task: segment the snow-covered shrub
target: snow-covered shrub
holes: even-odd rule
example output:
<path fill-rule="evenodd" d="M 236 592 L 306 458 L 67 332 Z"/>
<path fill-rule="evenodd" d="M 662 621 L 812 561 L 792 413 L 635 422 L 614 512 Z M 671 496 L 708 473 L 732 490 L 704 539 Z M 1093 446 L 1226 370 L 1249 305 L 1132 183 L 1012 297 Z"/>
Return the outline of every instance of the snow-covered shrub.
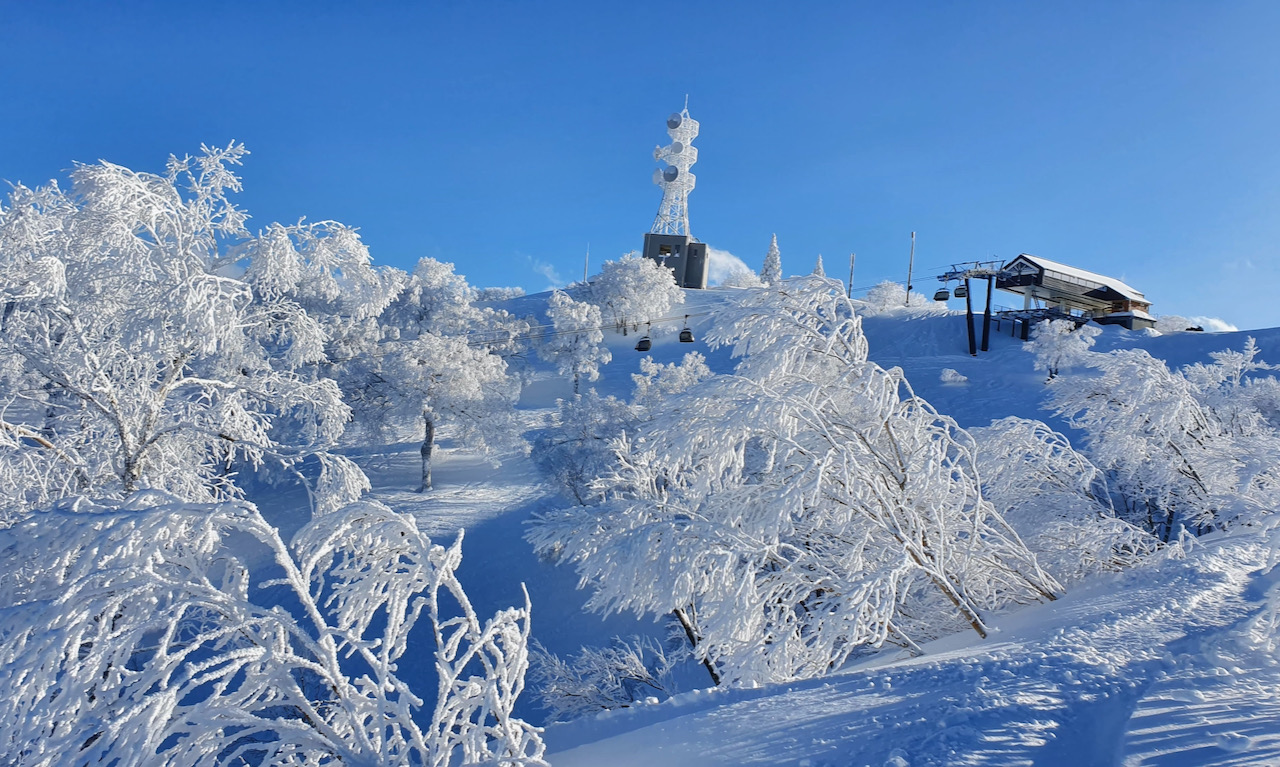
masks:
<path fill-rule="evenodd" d="M 858 304 L 858 313 L 868 317 L 887 314 L 945 314 L 948 310 L 946 303 L 932 301 L 930 297 L 922 293 L 912 291 L 909 304 L 905 285 L 891 281 L 882 281 L 871 288 Z"/>
<path fill-rule="evenodd" d="M 613 355 L 603 343 L 602 318 L 599 307 L 588 303 L 575 301 L 565 293 L 557 290 L 553 292 L 548 302 L 547 314 L 551 325 L 538 349 L 539 356 L 555 364 L 559 373 L 573 375 L 574 392 L 578 393 L 581 378 L 586 377 L 590 382 L 599 379 L 599 367 L 610 362 Z"/>
<path fill-rule="evenodd" d="M 1010 417 L 994 421 L 989 427 L 970 429 L 978 447 L 976 464 L 984 498 L 991 502 L 1035 553 L 1041 564 L 1059 581 L 1070 584 L 1096 572 L 1121 569 L 1135 565 L 1158 548 L 1158 540 L 1148 532 L 1116 517 L 1104 475 L 1088 459 L 1073 449 L 1066 437 L 1039 421 Z"/>
<path fill-rule="evenodd" d="M 457 580 L 462 536 L 449 548 L 432 544 L 410 518 L 374 503 L 355 504 L 313 521 L 287 546 L 253 506 L 245 503 L 190 504 L 151 490 L 114 505 L 98 506 L 79 498 L 35 514 L 0 534 L 5 569 L 0 575 L 0 676 L 7 693 L 0 701 L 1 761 L 31 765 L 100 764 L 302 764 L 543 765 L 539 731 L 511 715 L 527 666 L 530 605 L 504 610 L 482 623 Z M 424 615 L 434 636 L 439 696 L 424 702 L 397 674 L 397 663 L 407 652 L 409 632 Z"/>
<path fill-rule="evenodd" d="M 944 368 L 940 374 L 940 380 L 945 384 L 957 385 L 967 383 L 969 379 L 967 377 L 955 370 L 950 368 Z"/>
<path fill-rule="evenodd" d="M 1080 363 L 1093 346 L 1101 331 L 1100 327 L 1092 324 L 1078 325 L 1070 320 L 1046 320 L 1038 323 L 1033 327 L 1030 340 L 1024 348 L 1035 355 L 1034 369 L 1046 372 L 1049 379 L 1053 379 L 1062 371 Z"/>
<path fill-rule="evenodd" d="M 710 378 L 712 374 L 703 355 L 697 352 L 687 352 L 679 363 L 658 364 L 649 355 L 640 361 L 640 373 L 631 375 L 634 386 L 632 403 L 642 417 L 652 417 L 665 399 L 683 392 L 699 382 Z"/>
<path fill-rule="evenodd" d="M 70 194 L 53 184 L 34 190 L 18 185 L 0 211 L 0 484 L 10 513 L 39 506 L 74 492 L 119 498 L 145 486 L 167 490 L 189 500 L 208 501 L 237 496 L 233 466 L 293 465 L 334 445 L 350 415 L 337 386 L 300 369 L 321 362 L 328 337 L 323 323 L 307 308 L 349 290 L 377 294 L 381 276 L 358 270 L 362 250 L 352 231 L 335 224 L 274 226 L 255 238 L 244 229 L 245 214 L 230 201 L 241 184 L 231 169 L 246 152 L 235 143 L 222 149 L 206 147 L 198 157 L 171 158 L 165 175 L 139 173 L 106 162 L 74 168 Z M 352 273 L 341 280 L 316 263 L 346 257 Z M 244 279 L 226 276 L 249 259 Z M 354 465 L 336 463 L 333 470 L 354 470 Z"/>
<path fill-rule="evenodd" d="M 542 705 L 558 720 L 572 719 L 606 710 L 627 707 L 651 698 L 666 699 L 674 692 L 671 671 L 675 660 L 654 640 L 635 637 L 629 639 L 615 638 L 608 647 L 585 647 L 568 661 L 548 651 L 535 641 L 531 649 L 531 677 Z"/>
<path fill-rule="evenodd" d="M 1142 350 L 1118 350 L 1103 354 L 1087 352 L 1078 358 L 1083 369 L 1051 380 L 1049 407 L 1084 432 L 1090 460 L 1107 473 L 1112 487 L 1122 500 L 1125 518 L 1169 540 L 1181 526 L 1205 531 L 1274 512 L 1280 505 L 1280 470 L 1274 458 L 1280 451 L 1280 435 L 1261 408 L 1269 399 L 1254 394 L 1276 390 L 1274 379 L 1249 379 L 1248 374 L 1267 367 L 1255 361 L 1257 346 L 1250 341 L 1243 352 L 1216 352 L 1213 365 L 1196 365 L 1177 372 Z"/>
<path fill-rule="evenodd" d="M 625 334 L 628 328 L 638 330 L 639 326 L 651 320 L 666 318 L 673 307 L 684 302 L 684 292 L 677 285 L 671 270 L 633 252 L 616 261 L 607 261 L 598 275 L 591 280 L 591 301 L 600 308 L 603 315 Z"/>
<path fill-rule="evenodd" d="M 538 551 L 572 563 L 594 592 L 588 603 L 593 609 L 675 614 L 694 645 L 694 653 L 720 682 L 741 685 L 827 674 L 863 647 L 888 641 L 915 648 L 916 642 L 966 625 L 986 636 L 985 612 L 1006 604 L 1052 598 L 1059 587 L 979 491 L 972 438 L 913 394 L 899 369 L 886 370 L 869 361 L 859 320 L 838 281 L 809 277 L 782 283 L 775 290 L 744 292 L 707 336 L 711 345 L 731 345 L 740 361 L 735 375 L 709 378 L 666 400 L 650 421 L 616 442 L 617 464 L 594 485 L 607 499 L 597 506 L 549 513 L 539 517 L 528 536 Z"/>

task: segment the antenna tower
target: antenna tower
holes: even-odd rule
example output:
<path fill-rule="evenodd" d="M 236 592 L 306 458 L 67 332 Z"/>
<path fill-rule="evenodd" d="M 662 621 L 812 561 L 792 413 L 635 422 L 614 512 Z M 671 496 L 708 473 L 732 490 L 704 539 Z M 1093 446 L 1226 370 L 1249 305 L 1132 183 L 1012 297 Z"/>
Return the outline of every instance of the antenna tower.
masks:
<path fill-rule="evenodd" d="M 664 147 L 655 147 L 654 158 L 668 166 L 654 171 L 653 181 L 663 188 L 663 199 L 650 231 L 651 234 L 690 235 L 688 209 L 688 196 L 694 188 L 697 178 L 688 170 L 697 161 L 697 149 L 691 145 L 698 134 L 700 124 L 689 116 L 686 97 L 685 108 L 679 113 L 673 113 L 666 121 L 671 143 Z"/>

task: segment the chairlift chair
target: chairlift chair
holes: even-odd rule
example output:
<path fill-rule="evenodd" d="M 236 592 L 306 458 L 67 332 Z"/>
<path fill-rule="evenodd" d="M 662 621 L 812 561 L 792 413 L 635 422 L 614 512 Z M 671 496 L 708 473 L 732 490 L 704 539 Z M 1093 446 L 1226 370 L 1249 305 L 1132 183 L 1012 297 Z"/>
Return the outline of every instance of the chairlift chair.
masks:
<path fill-rule="evenodd" d="M 693 334 L 687 323 L 688 315 L 685 315 L 685 323 L 683 328 L 679 334 L 679 341 L 682 343 L 691 343 L 695 340 Z"/>
<path fill-rule="evenodd" d="M 938 302 L 944 302 L 950 299 L 950 291 L 944 287 L 935 292 L 933 299 Z"/>
<path fill-rule="evenodd" d="M 954 291 L 954 298 L 966 298 L 968 294 L 967 288 L 962 284 L 958 285 Z"/>
<path fill-rule="evenodd" d="M 651 323 L 647 323 L 646 334 L 636 343 L 635 350 L 639 352 L 646 352 L 650 351 L 652 344 L 650 337 Z"/>

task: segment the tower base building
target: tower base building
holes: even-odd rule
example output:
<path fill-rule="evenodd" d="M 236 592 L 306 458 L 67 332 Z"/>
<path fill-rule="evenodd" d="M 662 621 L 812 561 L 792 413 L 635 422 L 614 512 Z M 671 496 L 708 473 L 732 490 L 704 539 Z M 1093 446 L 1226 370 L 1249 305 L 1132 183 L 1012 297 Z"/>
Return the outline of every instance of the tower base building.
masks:
<path fill-rule="evenodd" d="M 646 233 L 644 237 L 643 257 L 653 260 L 672 270 L 677 285 L 684 288 L 706 289 L 709 267 L 705 243 L 698 242 L 688 235 Z"/>

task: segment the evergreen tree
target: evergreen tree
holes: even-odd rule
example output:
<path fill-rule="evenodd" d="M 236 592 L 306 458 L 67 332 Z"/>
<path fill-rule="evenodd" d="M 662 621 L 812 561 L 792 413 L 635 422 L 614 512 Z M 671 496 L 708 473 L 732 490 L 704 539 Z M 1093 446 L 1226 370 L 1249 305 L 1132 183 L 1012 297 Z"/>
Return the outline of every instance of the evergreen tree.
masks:
<path fill-rule="evenodd" d="M 782 279 L 780 258 L 780 254 L 777 243 L 776 234 L 774 234 L 761 271 L 760 276 L 761 280 L 767 285 L 773 286 L 778 284 Z"/>

